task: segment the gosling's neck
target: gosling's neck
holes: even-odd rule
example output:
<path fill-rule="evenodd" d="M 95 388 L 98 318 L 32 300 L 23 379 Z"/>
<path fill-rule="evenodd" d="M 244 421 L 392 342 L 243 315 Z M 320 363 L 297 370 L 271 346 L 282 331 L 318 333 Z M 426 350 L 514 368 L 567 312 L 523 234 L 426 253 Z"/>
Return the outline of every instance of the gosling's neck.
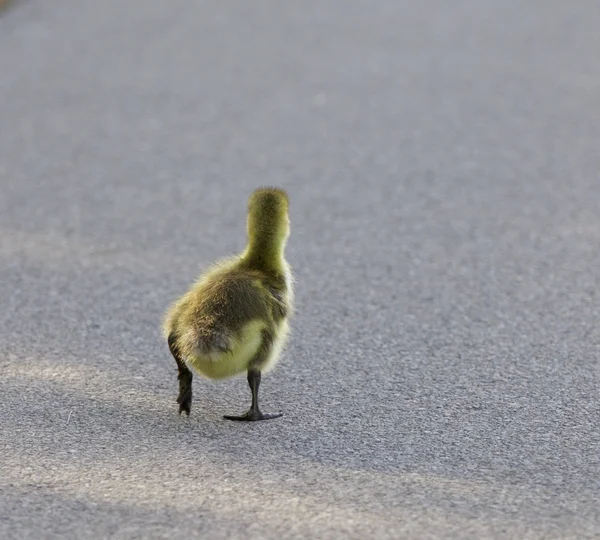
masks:
<path fill-rule="evenodd" d="M 245 262 L 249 267 L 260 270 L 279 273 L 283 274 L 285 270 L 285 261 L 284 257 L 285 243 L 276 238 L 261 236 L 263 237 L 250 238 L 242 257 Z"/>

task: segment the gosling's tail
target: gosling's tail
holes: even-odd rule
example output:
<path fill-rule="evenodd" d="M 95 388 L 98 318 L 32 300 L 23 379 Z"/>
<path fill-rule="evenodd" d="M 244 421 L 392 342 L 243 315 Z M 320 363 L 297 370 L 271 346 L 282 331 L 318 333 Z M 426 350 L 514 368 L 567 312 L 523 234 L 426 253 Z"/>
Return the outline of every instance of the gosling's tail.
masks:
<path fill-rule="evenodd" d="M 233 341 L 231 336 L 224 332 L 219 332 L 215 331 L 209 332 L 202 332 L 195 329 L 189 329 L 180 337 L 180 342 L 184 349 L 197 356 L 209 356 L 232 352 Z"/>
<path fill-rule="evenodd" d="M 196 349 L 203 354 L 218 353 L 232 353 L 231 343 L 231 339 L 225 335 L 220 333 L 216 333 L 211 336 L 204 337 L 199 339 L 196 344 Z"/>

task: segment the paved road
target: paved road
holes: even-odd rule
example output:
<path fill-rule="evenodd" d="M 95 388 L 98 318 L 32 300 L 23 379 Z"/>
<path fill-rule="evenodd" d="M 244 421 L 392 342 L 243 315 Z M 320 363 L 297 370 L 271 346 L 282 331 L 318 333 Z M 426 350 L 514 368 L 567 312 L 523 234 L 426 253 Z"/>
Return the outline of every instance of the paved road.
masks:
<path fill-rule="evenodd" d="M 4 539 L 193 538 L 582 539 L 600 536 L 600 322 L 600 7 L 597 1 L 474 0 L 407 2 L 158 1 L 19 0 L 0 16 L 0 536 Z M 249 398 L 244 378 L 222 383 L 196 382 L 192 417 L 177 417 L 175 367 L 158 330 L 163 310 L 210 260 L 243 247 L 246 197 L 259 184 L 279 184 L 291 192 L 293 230 L 288 253 L 297 275 L 298 310 L 292 343 L 278 370 L 263 381 L 264 409 L 285 411 L 281 420 L 251 425 L 228 424 L 220 415 L 242 412 Z"/>

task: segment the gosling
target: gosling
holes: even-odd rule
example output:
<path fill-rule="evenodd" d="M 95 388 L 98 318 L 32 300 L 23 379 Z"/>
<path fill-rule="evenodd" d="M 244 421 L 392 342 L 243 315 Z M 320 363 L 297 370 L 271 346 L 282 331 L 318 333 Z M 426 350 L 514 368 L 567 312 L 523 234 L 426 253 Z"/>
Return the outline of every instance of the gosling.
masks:
<path fill-rule="evenodd" d="M 164 333 L 169 349 L 177 364 L 179 387 L 179 415 L 183 410 L 189 417 L 192 400 L 192 372 L 213 380 L 229 378 L 245 371 L 252 396 L 251 406 L 245 414 L 239 416 L 225 415 L 226 420 L 255 421 L 281 417 L 283 413 L 262 413 L 259 407 L 258 392 L 262 373 L 266 373 L 275 366 L 287 341 L 289 332 L 289 319 L 292 313 L 294 297 L 292 271 L 283 255 L 290 232 L 288 195 L 282 189 L 267 187 L 254 190 L 248 201 L 247 232 L 248 240 L 247 247 L 240 255 L 218 261 L 196 281 L 189 290 L 168 309 L 164 321 Z"/>

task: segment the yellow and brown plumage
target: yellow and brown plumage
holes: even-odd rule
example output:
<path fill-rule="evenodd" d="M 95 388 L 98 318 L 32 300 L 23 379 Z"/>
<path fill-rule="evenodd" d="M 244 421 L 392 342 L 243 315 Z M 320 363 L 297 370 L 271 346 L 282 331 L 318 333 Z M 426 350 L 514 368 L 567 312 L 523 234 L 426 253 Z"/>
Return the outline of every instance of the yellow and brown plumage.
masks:
<path fill-rule="evenodd" d="M 192 370 L 210 379 L 223 379 L 246 371 L 252 394 L 252 406 L 244 416 L 225 416 L 234 420 L 258 420 L 277 417 L 281 414 L 263 414 L 258 407 L 258 389 L 262 372 L 266 372 L 275 365 L 286 342 L 289 330 L 288 321 L 293 308 L 292 274 L 283 254 L 289 234 L 288 197 L 283 190 L 275 188 L 259 188 L 249 198 L 247 223 L 248 245 L 241 255 L 220 261 L 198 279 L 188 292 L 170 307 L 164 320 L 164 331 L 170 350 L 178 365 L 180 393 L 178 399 L 180 410 L 190 414 L 192 391 Z"/>

